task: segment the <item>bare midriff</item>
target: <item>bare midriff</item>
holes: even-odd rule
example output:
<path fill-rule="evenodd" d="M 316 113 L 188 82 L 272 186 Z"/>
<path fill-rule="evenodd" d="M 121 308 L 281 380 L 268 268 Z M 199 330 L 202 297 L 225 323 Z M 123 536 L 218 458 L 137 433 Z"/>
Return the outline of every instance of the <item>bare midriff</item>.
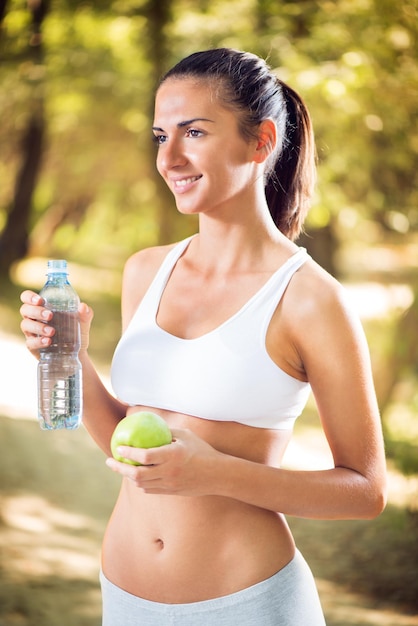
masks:
<path fill-rule="evenodd" d="M 192 497 L 146 494 L 131 481 L 125 478 L 107 528 L 103 544 L 102 563 L 105 576 L 114 584 L 132 594 L 151 601 L 167 603 L 187 603 L 207 600 L 227 595 L 248 587 L 268 578 L 284 567 L 294 556 L 294 541 L 282 514 L 255 507 L 231 498 L 212 496 Z M 254 428 L 233 422 L 216 422 L 159 410 L 154 410 L 167 420 L 170 427 L 188 428 L 222 452 L 260 463 L 279 466 L 291 434 L 290 431 Z M 131 413 L 149 407 L 131 407 Z"/>

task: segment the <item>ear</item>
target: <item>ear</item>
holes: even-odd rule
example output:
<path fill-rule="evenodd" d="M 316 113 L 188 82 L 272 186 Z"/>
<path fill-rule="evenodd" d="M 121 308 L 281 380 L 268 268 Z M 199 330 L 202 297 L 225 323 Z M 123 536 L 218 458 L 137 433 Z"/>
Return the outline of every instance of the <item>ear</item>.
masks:
<path fill-rule="evenodd" d="M 253 158 L 256 163 L 263 163 L 273 152 L 276 146 L 277 135 L 276 130 L 276 125 L 272 119 L 268 118 L 261 122 L 258 133 L 258 138 Z"/>

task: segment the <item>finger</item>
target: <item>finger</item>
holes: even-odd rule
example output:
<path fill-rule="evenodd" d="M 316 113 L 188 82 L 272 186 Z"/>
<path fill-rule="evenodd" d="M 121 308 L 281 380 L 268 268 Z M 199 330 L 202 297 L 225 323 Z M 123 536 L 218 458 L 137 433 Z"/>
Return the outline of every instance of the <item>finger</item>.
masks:
<path fill-rule="evenodd" d="M 94 312 L 92 308 L 87 305 L 86 303 L 82 302 L 79 306 L 78 310 L 81 324 L 82 323 L 87 323 L 85 322 L 91 323 L 92 320 L 94 316 Z"/>
<path fill-rule="evenodd" d="M 78 309 L 79 319 L 80 323 L 81 339 L 80 351 L 88 350 L 89 344 L 89 338 L 91 323 L 93 319 L 94 315 L 93 309 L 85 303 L 80 303 Z"/>
<path fill-rule="evenodd" d="M 118 460 L 113 457 L 108 457 L 106 460 L 106 465 L 111 469 L 119 473 L 133 478 L 134 477 L 148 476 L 150 471 L 153 470 L 157 473 L 157 466 L 153 465 L 146 465 L 142 464 L 136 465 L 131 464 Z"/>
<path fill-rule="evenodd" d="M 49 338 L 53 336 L 55 332 L 54 327 L 46 324 L 46 323 L 32 318 L 24 317 L 21 322 L 20 326 L 23 333 L 27 337 L 33 336 L 40 337 L 47 337 Z"/>
<path fill-rule="evenodd" d="M 26 290 L 21 293 L 20 298 L 23 303 L 38 305 L 42 305 L 44 301 L 42 297 L 37 293 L 31 290 Z"/>
<path fill-rule="evenodd" d="M 40 354 L 40 350 L 47 348 L 51 343 L 51 337 L 33 334 L 29 333 L 25 328 L 25 323 L 27 323 L 27 320 L 23 320 L 21 324 L 22 331 L 25 336 L 25 340 L 27 349 L 39 360 Z"/>
<path fill-rule="evenodd" d="M 158 453 L 161 448 L 150 448 L 146 449 L 128 446 L 119 446 L 117 449 L 117 454 L 124 458 L 135 462 L 143 466 L 153 466 L 157 465 L 161 463 L 161 459 Z"/>
<path fill-rule="evenodd" d="M 30 352 L 34 353 L 51 345 L 51 339 L 46 337 L 33 337 L 29 336 L 31 337 L 26 337 L 26 346 Z"/>
<path fill-rule="evenodd" d="M 118 461 L 113 457 L 108 457 L 105 462 L 107 466 L 115 472 L 127 476 L 129 472 L 131 466 L 127 464 L 120 461 Z"/>
<path fill-rule="evenodd" d="M 155 488 L 158 481 L 161 481 L 161 477 L 156 467 L 154 466 L 143 466 L 145 465 L 136 466 L 126 463 L 118 461 L 112 457 L 109 457 L 106 461 L 106 465 L 113 471 L 132 481 L 139 487 L 144 488 L 152 483 Z"/>
<path fill-rule="evenodd" d="M 53 316 L 53 312 L 49 309 L 45 308 L 41 306 L 37 306 L 30 304 L 23 304 L 20 309 L 20 313 L 23 318 L 27 318 L 33 320 L 38 320 L 43 322 L 47 322 L 51 320 Z"/>

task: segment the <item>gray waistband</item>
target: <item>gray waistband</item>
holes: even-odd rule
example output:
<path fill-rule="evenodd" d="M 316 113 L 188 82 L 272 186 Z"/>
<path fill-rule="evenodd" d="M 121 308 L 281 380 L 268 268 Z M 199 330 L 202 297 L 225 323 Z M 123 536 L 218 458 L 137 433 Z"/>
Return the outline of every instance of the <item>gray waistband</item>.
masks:
<path fill-rule="evenodd" d="M 103 626 L 197 626 L 254 626 L 326 626 L 313 577 L 309 568 L 301 554 L 297 551 L 292 561 L 273 576 L 248 588 L 219 598 L 184 604 L 168 604 L 154 602 L 140 598 L 124 591 L 109 581 L 102 572 L 100 573 L 103 601 Z"/>

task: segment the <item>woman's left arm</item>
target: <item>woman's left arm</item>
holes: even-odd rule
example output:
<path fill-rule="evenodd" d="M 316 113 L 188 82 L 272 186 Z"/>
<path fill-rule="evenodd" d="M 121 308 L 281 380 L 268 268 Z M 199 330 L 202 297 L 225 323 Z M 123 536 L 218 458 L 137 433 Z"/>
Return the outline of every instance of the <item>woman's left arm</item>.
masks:
<path fill-rule="evenodd" d="M 333 457 L 334 465 L 332 469 L 317 471 L 298 471 L 258 466 L 238 459 L 223 459 L 223 493 L 258 506 L 296 516 L 321 519 L 365 519 L 375 517 L 381 513 L 386 503 L 386 467 L 381 422 L 374 387 L 368 347 L 360 321 L 347 302 L 345 291 L 338 283 L 326 275 L 314 271 L 305 278 L 301 275 L 299 288 L 289 292 L 288 307 L 289 332 L 313 392 L 324 431 Z"/>
<path fill-rule="evenodd" d="M 125 449 L 123 456 L 134 455 L 140 462 L 151 467 L 122 466 L 112 459 L 108 459 L 109 466 L 130 478 L 147 493 L 190 495 L 215 495 L 233 498 L 258 507 L 294 516 L 319 519 L 369 519 L 381 514 L 386 502 L 386 468 L 381 423 L 374 388 L 368 348 L 360 322 L 345 301 L 344 291 L 334 280 L 314 271 L 311 275 L 301 276 L 286 296 L 286 305 L 281 312 L 295 355 L 311 385 L 321 420 L 334 459 L 334 467 L 326 470 L 300 471 L 272 467 L 218 452 L 191 432 L 182 430 L 173 431 L 175 438 L 174 444 L 149 451 Z"/>

